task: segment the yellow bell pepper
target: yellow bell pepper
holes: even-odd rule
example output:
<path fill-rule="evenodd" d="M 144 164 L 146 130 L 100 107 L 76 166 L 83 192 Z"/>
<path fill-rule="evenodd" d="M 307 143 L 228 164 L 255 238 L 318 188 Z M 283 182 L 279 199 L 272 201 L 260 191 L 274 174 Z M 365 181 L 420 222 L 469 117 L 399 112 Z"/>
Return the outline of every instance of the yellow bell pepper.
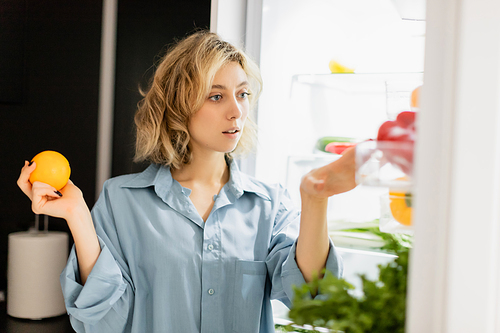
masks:
<path fill-rule="evenodd" d="M 340 63 L 332 59 L 329 63 L 329 68 L 332 74 L 333 73 L 354 73 L 354 69 L 343 65 Z"/>
<path fill-rule="evenodd" d="M 412 225 L 412 197 L 411 193 L 393 192 L 389 193 L 390 206 L 391 212 L 395 220 L 404 225 L 408 226 Z"/>

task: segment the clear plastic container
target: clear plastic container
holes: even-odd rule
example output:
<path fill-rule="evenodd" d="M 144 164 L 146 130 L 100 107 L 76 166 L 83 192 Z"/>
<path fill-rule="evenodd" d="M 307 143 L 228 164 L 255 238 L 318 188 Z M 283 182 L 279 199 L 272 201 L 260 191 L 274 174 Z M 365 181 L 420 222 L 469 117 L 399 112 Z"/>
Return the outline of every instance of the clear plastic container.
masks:
<path fill-rule="evenodd" d="M 413 157 L 413 152 L 414 144 L 411 142 L 368 141 L 360 143 L 356 147 L 356 183 L 372 186 L 381 186 L 400 189 L 404 191 L 409 191 L 412 183 Z"/>

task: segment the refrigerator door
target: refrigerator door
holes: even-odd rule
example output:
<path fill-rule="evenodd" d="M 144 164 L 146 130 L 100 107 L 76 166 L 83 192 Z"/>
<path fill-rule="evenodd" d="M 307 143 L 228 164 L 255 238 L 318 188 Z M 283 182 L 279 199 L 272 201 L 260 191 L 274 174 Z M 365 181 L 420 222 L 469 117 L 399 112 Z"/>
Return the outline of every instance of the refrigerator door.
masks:
<path fill-rule="evenodd" d="M 291 0 L 254 0 L 247 4 L 258 3 L 262 11 L 261 20 L 254 26 L 255 11 L 240 18 L 246 25 L 246 33 L 260 36 L 262 42 L 255 58 L 260 59 L 265 85 L 259 109 L 260 140 L 261 144 L 255 163 L 255 174 L 264 180 L 286 182 L 288 157 L 297 154 L 310 154 L 306 145 L 288 144 L 291 138 L 303 136 L 303 131 L 288 128 L 293 104 L 289 96 L 294 75 L 325 73 L 332 58 L 355 70 L 355 74 L 366 73 L 423 72 L 425 51 L 425 85 L 422 90 L 421 111 L 418 123 L 418 138 L 415 154 L 415 188 L 419 195 L 415 197 L 415 244 L 411 258 L 407 321 L 407 332 L 500 332 L 500 276 L 499 243 L 500 157 L 500 104 L 498 98 L 500 90 L 500 2 L 485 0 L 434 0 L 426 3 L 425 21 L 402 21 L 391 1 Z M 213 4 L 232 0 L 212 0 Z"/>

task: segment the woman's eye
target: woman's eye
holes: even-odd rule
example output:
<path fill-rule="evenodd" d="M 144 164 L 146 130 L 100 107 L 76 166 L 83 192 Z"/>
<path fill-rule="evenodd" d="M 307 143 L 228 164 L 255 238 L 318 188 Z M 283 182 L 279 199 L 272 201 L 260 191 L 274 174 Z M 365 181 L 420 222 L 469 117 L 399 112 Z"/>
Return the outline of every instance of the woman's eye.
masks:
<path fill-rule="evenodd" d="M 219 94 L 211 96 L 208 98 L 216 102 L 220 100 L 220 99 L 223 97 Z"/>
<path fill-rule="evenodd" d="M 248 97 L 250 94 L 249 92 L 244 92 L 240 94 L 239 97 L 244 99 Z"/>

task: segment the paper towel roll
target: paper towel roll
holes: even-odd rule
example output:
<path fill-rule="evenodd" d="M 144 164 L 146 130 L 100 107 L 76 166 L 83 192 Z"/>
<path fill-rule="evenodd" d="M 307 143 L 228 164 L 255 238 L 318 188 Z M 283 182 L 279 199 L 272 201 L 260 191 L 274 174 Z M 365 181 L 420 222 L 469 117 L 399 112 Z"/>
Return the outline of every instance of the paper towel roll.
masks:
<path fill-rule="evenodd" d="M 18 232 L 9 234 L 8 243 L 7 312 L 10 316 L 28 319 L 39 319 L 57 316 L 66 313 L 59 277 L 66 263 L 68 255 L 68 234 L 64 232 Z"/>

